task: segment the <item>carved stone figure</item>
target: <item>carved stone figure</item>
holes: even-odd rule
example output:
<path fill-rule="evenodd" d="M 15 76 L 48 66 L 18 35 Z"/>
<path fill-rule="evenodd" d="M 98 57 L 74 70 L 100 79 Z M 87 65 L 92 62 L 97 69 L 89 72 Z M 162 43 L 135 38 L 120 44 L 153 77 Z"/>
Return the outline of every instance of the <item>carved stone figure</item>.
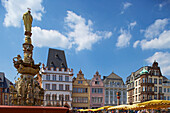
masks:
<path fill-rule="evenodd" d="M 33 97 L 32 96 L 32 88 L 31 84 L 28 85 L 28 89 L 27 98 Z"/>
<path fill-rule="evenodd" d="M 32 23 L 33 19 L 30 11 L 29 11 L 25 13 L 24 12 L 23 19 L 25 27 L 25 31 L 27 32 L 31 32 Z"/>

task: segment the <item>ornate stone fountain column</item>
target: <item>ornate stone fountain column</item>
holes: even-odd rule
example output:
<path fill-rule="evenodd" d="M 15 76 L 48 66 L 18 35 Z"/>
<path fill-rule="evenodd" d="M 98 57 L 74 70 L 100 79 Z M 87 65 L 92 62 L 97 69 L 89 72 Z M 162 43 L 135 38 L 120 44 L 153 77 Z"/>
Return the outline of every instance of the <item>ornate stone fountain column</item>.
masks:
<path fill-rule="evenodd" d="M 43 104 L 39 102 L 41 101 L 39 100 L 44 98 L 42 98 L 44 92 L 43 90 L 34 79 L 34 76 L 39 73 L 41 63 L 37 64 L 34 64 L 34 61 L 32 57 L 33 55 L 33 48 L 34 46 L 32 45 L 31 36 L 32 35 L 31 31 L 33 18 L 32 17 L 31 12 L 29 9 L 28 12 L 24 13 L 23 18 L 24 23 L 25 27 L 25 41 L 23 44 L 24 57 L 23 61 L 20 55 L 17 55 L 17 57 L 14 57 L 13 60 L 14 66 L 17 70 L 20 75 L 21 79 L 20 77 L 16 82 L 14 101 L 18 101 L 13 103 L 15 103 L 18 105 L 41 105 Z M 42 103 L 44 101 L 42 100 L 41 100 Z"/>

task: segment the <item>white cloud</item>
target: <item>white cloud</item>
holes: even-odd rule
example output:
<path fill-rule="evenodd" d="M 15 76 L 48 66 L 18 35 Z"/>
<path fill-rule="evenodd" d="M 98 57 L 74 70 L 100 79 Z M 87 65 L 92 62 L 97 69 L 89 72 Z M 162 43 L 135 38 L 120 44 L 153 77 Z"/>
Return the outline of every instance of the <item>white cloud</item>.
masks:
<path fill-rule="evenodd" d="M 66 18 L 65 19 L 66 24 L 70 29 L 71 31 L 67 34 L 69 38 L 72 42 L 71 42 L 72 44 L 77 46 L 76 50 L 79 51 L 85 49 L 86 49 L 90 50 L 93 44 L 99 41 L 100 40 L 108 38 L 110 38 L 112 34 L 112 32 L 102 31 L 98 31 L 94 32 L 92 27 L 93 23 L 91 20 L 89 20 L 86 22 L 85 18 L 82 17 L 78 15 L 71 11 L 67 11 L 67 13 L 68 13 Z"/>
<path fill-rule="evenodd" d="M 163 75 L 169 75 L 170 77 L 170 53 L 168 52 L 156 52 L 154 55 L 146 59 L 147 62 L 149 63 L 153 63 L 154 60 L 158 61 L 160 67 L 162 71 Z"/>
<path fill-rule="evenodd" d="M 123 8 L 121 12 L 121 14 L 123 14 L 125 10 L 131 6 L 132 6 L 132 3 L 126 2 L 124 3 L 123 4 Z"/>
<path fill-rule="evenodd" d="M 55 30 L 48 30 L 42 29 L 39 27 L 33 27 L 32 30 L 33 30 L 32 37 L 33 45 L 39 47 L 55 47 L 66 48 L 70 48 L 71 46 L 69 41 L 67 37 L 66 37 L 62 34 Z"/>
<path fill-rule="evenodd" d="M 159 8 L 162 9 L 162 7 L 163 7 L 168 4 L 170 3 L 170 0 L 165 0 L 167 1 L 163 1 L 163 2 L 159 4 Z"/>
<path fill-rule="evenodd" d="M 91 20 L 88 20 L 87 25 L 86 23 L 86 19 L 78 15 L 71 11 L 67 11 L 67 16 L 64 21 L 65 21 L 66 29 L 69 30 L 66 35 L 61 34 L 59 31 L 53 30 L 48 30 L 42 29 L 38 27 L 33 27 L 33 35 L 32 37 L 34 45 L 38 47 L 60 47 L 66 49 L 66 48 L 68 49 L 74 47 L 76 47 L 76 51 L 78 51 L 86 49 L 90 50 L 92 47 L 92 45 L 101 40 L 104 39 L 110 38 L 112 34 L 112 32 L 102 31 L 98 31 L 94 32 L 92 27 L 93 23 Z"/>
<path fill-rule="evenodd" d="M 134 47 L 135 49 L 140 42 L 138 39 L 133 45 L 133 49 Z"/>
<path fill-rule="evenodd" d="M 2 4 L 6 10 L 8 12 L 5 14 L 5 18 L 3 24 L 5 24 L 3 25 L 7 27 L 11 26 L 15 27 L 19 27 L 21 26 L 21 22 L 22 16 L 27 10 L 27 8 L 31 8 L 32 16 L 33 14 L 34 19 L 41 21 L 42 15 L 42 14 L 44 11 L 44 7 L 41 5 L 43 0 L 1 0 Z"/>
<path fill-rule="evenodd" d="M 138 23 L 135 21 L 129 24 L 129 28 L 133 29 L 136 25 Z"/>
<path fill-rule="evenodd" d="M 119 36 L 117 41 L 116 46 L 122 48 L 122 47 L 126 47 L 130 44 L 130 40 L 132 36 L 131 35 L 129 31 L 121 29 L 120 32 L 121 32 L 120 36 Z"/>
<path fill-rule="evenodd" d="M 158 36 L 159 36 L 159 35 L 163 30 L 168 23 L 169 19 L 165 18 L 166 19 L 158 19 L 152 24 L 144 31 L 146 33 L 144 34 L 146 38 L 154 38 Z"/>
<path fill-rule="evenodd" d="M 145 39 L 142 40 L 136 44 L 136 46 L 134 45 L 135 48 L 138 44 L 139 44 L 143 50 L 148 49 L 165 49 L 170 48 L 170 30 L 166 30 L 165 28 L 167 24 L 168 26 L 169 22 L 169 19 L 165 18 L 166 19 L 159 19 L 155 20 L 155 22 L 149 26 L 146 30 L 141 30 L 141 33 L 146 33 L 144 34 L 145 38 Z"/>
<path fill-rule="evenodd" d="M 155 39 L 149 40 L 149 41 L 145 39 L 140 42 L 141 44 L 142 49 L 163 49 L 170 48 L 170 30 L 166 31 L 165 29 L 164 32 L 160 34 L 158 38 L 153 38 Z"/>

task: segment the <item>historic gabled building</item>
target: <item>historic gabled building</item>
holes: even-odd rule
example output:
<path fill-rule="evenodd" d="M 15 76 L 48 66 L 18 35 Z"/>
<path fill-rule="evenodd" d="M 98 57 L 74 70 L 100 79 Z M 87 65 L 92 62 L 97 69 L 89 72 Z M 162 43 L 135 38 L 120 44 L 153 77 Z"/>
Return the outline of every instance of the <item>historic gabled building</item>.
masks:
<path fill-rule="evenodd" d="M 0 105 L 9 105 L 10 103 L 9 99 L 10 101 L 10 97 L 9 86 L 12 85 L 14 84 L 6 78 L 4 73 L 2 72 L 0 72 Z"/>
<path fill-rule="evenodd" d="M 126 104 L 126 99 L 127 101 L 126 96 L 127 93 L 126 92 L 126 87 L 121 77 L 112 72 L 109 76 L 104 76 L 103 81 L 105 88 L 105 106 L 113 106 L 117 105 L 117 97 L 116 93 L 119 92 L 120 92 L 121 96 L 120 94 L 120 104 Z"/>
<path fill-rule="evenodd" d="M 96 74 L 95 74 L 90 82 L 90 108 L 95 109 L 93 108 L 98 108 L 102 106 L 104 106 L 105 99 L 104 92 L 105 94 L 105 90 L 103 82 L 101 78 L 101 74 L 100 76 L 98 71 L 97 70 Z"/>
<path fill-rule="evenodd" d="M 43 65 L 42 69 L 41 70 L 41 76 L 38 77 L 41 77 L 42 75 L 42 86 L 45 91 L 44 94 L 44 105 L 47 106 L 66 106 L 64 107 L 72 108 L 72 104 L 71 106 L 72 100 L 72 83 L 73 69 L 69 69 L 67 66 L 67 64 L 64 51 L 50 48 L 49 51 L 48 55 L 47 66 Z"/>
<path fill-rule="evenodd" d="M 131 75 L 127 77 L 126 83 L 127 87 L 127 103 L 130 104 L 138 103 L 154 99 L 162 99 L 164 98 L 163 87 L 162 85 L 163 81 L 163 77 L 161 71 L 159 66 L 158 68 L 158 64 L 155 60 L 153 64 L 151 65 L 153 66 L 148 66 L 142 67 L 135 72 L 131 72 L 133 73 Z"/>
<path fill-rule="evenodd" d="M 80 70 L 78 74 L 77 73 L 77 78 L 74 78 L 73 84 L 73 88 L 72 99 L 73 97 L 72 105 L 74 110 L 77 109 L 85 109 L 90 108 L 90 86 L 88 82 L 84 77 L 84 75 L 81 70 Z"/>
<path fill-rule="evenodd" d="M 164 96 L 164 100 L 170 100 L 170 80 L 169 80 L 165 78 L 165 80 L 163 82 L 163 88 Z"/>

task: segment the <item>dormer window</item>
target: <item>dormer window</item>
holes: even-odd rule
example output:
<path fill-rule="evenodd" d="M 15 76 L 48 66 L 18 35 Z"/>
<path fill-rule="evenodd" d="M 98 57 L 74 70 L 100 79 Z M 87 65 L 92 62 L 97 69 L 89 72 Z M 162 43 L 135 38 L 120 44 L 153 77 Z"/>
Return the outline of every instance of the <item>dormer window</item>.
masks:
<path fill-rule="evenodd" d="M 57 58 L 59 58 L 59 55 L 57 54 L 54 56 Z"/>
<path fill-rule="evenodd" d="M 55 63 L 51 62 L 50 65 L 53 65 Z"/>
<path fill-rule="evenodd" d="M 95 81 L 95 84 L 99 84 L 99 81 Z"/>

